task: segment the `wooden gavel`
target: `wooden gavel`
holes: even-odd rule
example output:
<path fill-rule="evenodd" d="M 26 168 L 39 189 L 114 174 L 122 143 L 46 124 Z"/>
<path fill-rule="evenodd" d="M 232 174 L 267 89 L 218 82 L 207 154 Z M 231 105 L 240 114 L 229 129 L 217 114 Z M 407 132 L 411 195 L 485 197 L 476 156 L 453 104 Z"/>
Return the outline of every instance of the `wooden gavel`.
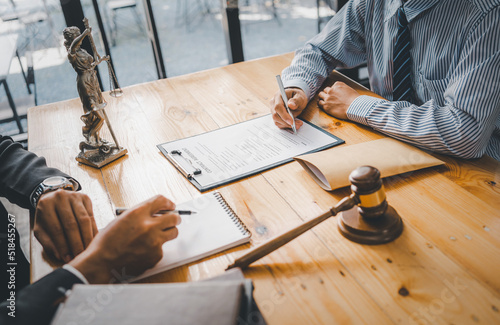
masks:
<path fill-rule="evenodd" d="M 370 166 L 361 166 L 354 170 L 349 177 L 351 184 L 352 195 L 344 198 L 336 205 L 326 212 L 252 249 L 247 253 L 236 260 L 227 269 L 237 267 L 244 268 L 287 243 L 327 219 L 343 211 L 348 211 L 339 218 L 338 227 L 342 235 L 350 240 L 364 244 L 379 244 L 386 243 L 395 239 L 401 234 L 403 227 L 402 220 L 395 210 L 388 205 L 379 170 Z"/>

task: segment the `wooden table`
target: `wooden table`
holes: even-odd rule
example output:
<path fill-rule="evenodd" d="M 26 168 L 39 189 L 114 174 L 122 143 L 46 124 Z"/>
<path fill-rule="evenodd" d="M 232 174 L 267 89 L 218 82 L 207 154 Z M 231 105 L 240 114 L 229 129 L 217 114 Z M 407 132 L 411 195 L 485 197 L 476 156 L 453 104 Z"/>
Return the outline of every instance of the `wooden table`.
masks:
<path fill-rule="evenodd" d="M 500 322 L 500 163 L 490 158 L 468 161 L 441 156 L 446 162 L 445 166 L 399 175 L 385 179 L 388 201 L 402 216 L 406 227 L 400 238 L 388 245 L 364 246 L 345 240 L 338 231 L 334 217 L 252 265 L 244 274 L 255 281 L 255 298 L 269 324 L 343 324 L 348 323 L 387 324 L 391 323 L 414 324 L 492 324 Z M 80 116 L 83 110 L 78 99 L 36 107 L 29 111 L 29 146 L 31 150 L 46 157 L 49 164 L 76 177 L 92 200 L 98 225 L 102 227 L 114 218 L 113 206 L 132 206 L 156 194 L 162 194 L 180 203 L 201 194 L 158 152 L 157 144 L 205 132 L 269 113 L 268 102 L 277 89 L 275 75 L 290 63 L 293 54 L 277 56 L 125 88 L 123 96 L 117 99 L 105 95 L 108 101 L 107 111 L 119 141 L 130 151 L 127 156 L 99 170 L 78 164 L 75 160 L 82 137 Z M 251 243 L 210 258 L 151 277 L 148 282 L 198 281 L 219 274 L 246 250 L 328 209 L 349 193 L 348 187 L 328 193 L 321 189 L 295 161 L 285 165 L 218 189 L 253 233 Z M 330 117 L 317 108 L 314 99 L 302 116 L 345 140 L 350 145 L 384 137 L 364 126 Z M 32 241 L 32 278 L 36 280 L 57 266 L 43 257 L 39 243 Z M 332 74 L 331 81 L 343 78 L 337 74 Z"/>

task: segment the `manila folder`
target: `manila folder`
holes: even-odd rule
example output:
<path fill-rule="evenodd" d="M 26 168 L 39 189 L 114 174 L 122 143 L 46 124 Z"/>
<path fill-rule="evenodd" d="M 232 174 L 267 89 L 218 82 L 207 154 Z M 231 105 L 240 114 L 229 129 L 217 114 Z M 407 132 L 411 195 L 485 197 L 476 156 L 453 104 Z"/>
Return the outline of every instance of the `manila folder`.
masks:
<path fill-rule="evenodd" d="M 372 166 L 380 170 L 381 177 L 387 177 L 429 167 L 444 164 L 444 162 L 432 156 L 417 148 L 394 139 L 390 138 L 381 139 L 343 147 L 339 147 L 320 152 L 297 157 L 294 158 L 321 187 L 328 191 L 343 187 L 350 185 L 349 178 L 350 173 L 359 166 Z"/>

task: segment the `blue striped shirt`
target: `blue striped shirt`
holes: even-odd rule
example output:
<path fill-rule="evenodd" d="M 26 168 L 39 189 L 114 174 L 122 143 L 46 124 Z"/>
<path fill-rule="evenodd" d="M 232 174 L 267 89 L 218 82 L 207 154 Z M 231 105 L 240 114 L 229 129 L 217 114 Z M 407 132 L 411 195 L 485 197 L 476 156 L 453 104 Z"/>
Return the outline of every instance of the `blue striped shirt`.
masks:
<path fill-rule="evenodd" d="M 500 0 L 410 0 L 404 3 L 404 9 L 408 19 L 412 42 L 412 86 L 414 90 L 414 102 L 383 100 L 369 96 L 360 96 L 348 108 L 347 115 L 349 119 L 372 127 L 390 136 L 429 150 L 467 158 L 476 158 L 486 154 L 500 161 Z M 309 99 L 315 95 L 332 69 L 354 67 L 366 62 L 372 91 L 387 99 L 392 100 L 392 54 L 397 32 L 397 10 L 404 2 L 400 0 L 351 0 L 328 22 L 323 31 L 298 50 L 291 65 L 283 71 L 284 87 L 299 87 L 305 91 Z"/>

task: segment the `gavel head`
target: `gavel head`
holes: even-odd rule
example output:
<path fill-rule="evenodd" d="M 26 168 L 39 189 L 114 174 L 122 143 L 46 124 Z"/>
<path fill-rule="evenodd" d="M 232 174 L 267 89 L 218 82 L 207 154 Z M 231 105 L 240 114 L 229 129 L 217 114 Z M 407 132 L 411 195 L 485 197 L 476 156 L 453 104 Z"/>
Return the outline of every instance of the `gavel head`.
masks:
<path fill-rule="evenodd" d="M 349 177 L 351 184 L 351 189 L 353 193 L 355 193 L 359 201 L 358 208 L 359 213 L 366 219 L 375 219 L 383 215 L 387 209 L 388 205 L 386 198 L 385 191 L 380 176 L 379 170 L 370 166 L 360 166 L 351 173 Z"/>

